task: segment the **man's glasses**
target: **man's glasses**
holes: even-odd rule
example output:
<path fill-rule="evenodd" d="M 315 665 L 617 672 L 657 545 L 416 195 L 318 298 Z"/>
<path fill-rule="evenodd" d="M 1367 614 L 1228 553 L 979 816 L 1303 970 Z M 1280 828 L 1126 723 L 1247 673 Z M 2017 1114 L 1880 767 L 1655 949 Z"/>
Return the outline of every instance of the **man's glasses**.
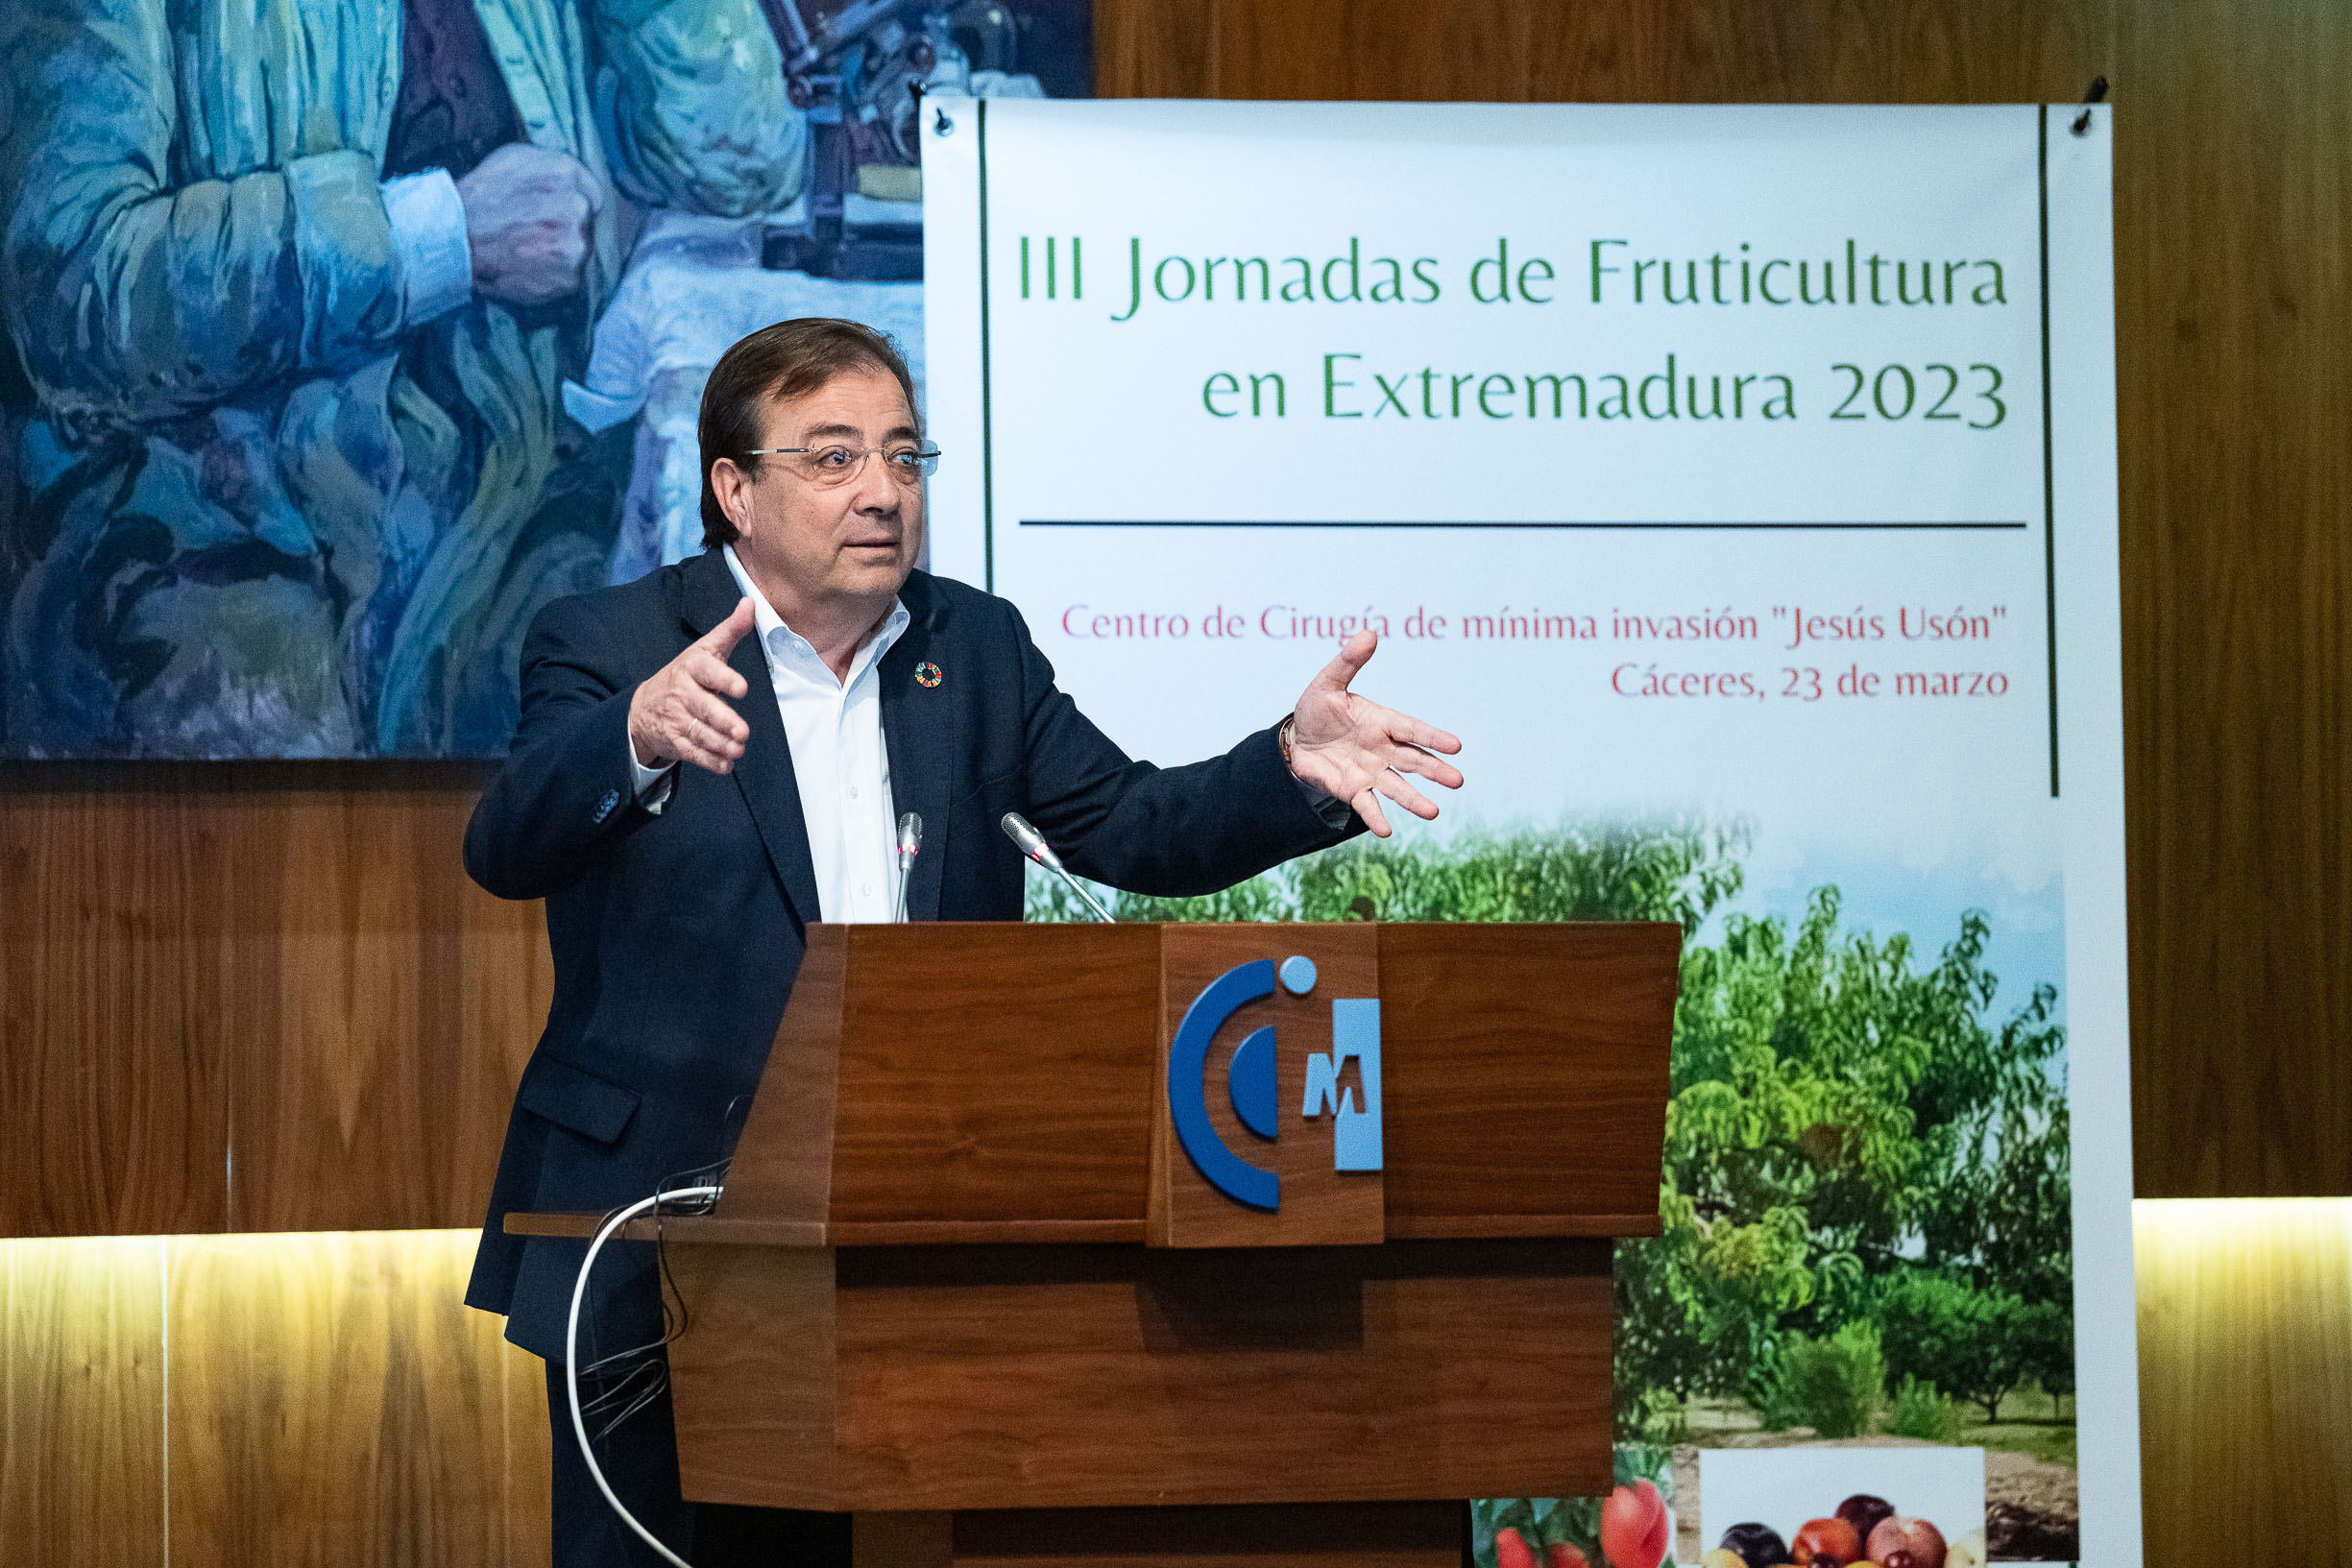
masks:
<path fill-rule="evenodd" d="M 934 473 L 942 452 L 934 446 L 898 443 L 875 448 L 839 445 L 807 448 L 764 448 L 746 451 L 740 456 L 780 455 L 797 458 L 793 468 L 807 481 L 823 489 L 853 482 L 863 470 L 868 459 L 880 455 L 885 472 L 901 485 L 912 488 Z"/>

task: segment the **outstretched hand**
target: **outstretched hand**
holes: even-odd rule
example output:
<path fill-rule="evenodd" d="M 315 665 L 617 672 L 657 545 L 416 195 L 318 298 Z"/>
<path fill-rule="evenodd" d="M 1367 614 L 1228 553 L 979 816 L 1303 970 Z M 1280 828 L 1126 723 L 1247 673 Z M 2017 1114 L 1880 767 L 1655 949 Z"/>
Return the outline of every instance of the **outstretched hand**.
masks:
<path fill-rule="evenodd" d="M 1291 769 L 1300 779 L 1348 803 L 1375 835 L 1386 837 L 1392 832 L 1378 799 L 1382 794 L 1422 819 L 1435 819 L 1440 810 L 1403 776 L 1410 772 L 1451 790 L 1463 784 L 1462 773 L 1434 753 L 1457 754 L 1462 744 L 1455 736 L 1352 693 L 1347 687 L 1376 650 L 1377 634 L 1364 630 L 1346 640 L 1337 657 L 1307 686 L 1293 712 Z"/>
<path fill-rule="evenodd" d="M 745 697 L 749 688 L 744 676 L 726 663 L 737 643 L 754 628 L 754 601 L 746 594 L 727 618 L 637 688 L 629 704 L 628 728 L 633 753 L 642 766 L 659 769 L 683 759 L 716 774 L 727 774 L 743 752 L 750 727 L 725 699 Z"/>

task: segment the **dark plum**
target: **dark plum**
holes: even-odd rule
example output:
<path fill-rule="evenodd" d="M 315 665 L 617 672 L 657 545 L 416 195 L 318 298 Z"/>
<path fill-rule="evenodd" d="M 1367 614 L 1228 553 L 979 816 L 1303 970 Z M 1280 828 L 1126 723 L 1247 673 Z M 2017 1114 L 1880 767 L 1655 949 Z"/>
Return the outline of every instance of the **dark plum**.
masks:
<path fill-rule="evenodd" d="M 1750 1568 L 1776 1568 L 1789 1561 L 1788 1548 L 1781 1535 L 1766 1525 L 1750 1522 L 1737 1524 L 1727 1530 L 1720 1543 L 1721 1547 L 1737 1554 Z"/>
<path fill-rule="evenodd" d="M 1834 1511 L 1835 1516 L 1854 1526 L 1858 1537 L 1866 1541 L 1879 1522 L 1892 1515 L 1897 1510 L 1885 1499 L 1870 1494 L 1854 1494 L 1839 1504 Z"/>

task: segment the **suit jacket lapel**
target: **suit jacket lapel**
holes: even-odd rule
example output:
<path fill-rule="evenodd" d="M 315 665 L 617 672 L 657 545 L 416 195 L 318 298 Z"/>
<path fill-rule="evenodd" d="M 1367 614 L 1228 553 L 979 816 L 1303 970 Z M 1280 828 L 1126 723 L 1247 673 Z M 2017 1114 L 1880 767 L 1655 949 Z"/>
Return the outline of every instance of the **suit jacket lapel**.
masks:
<path fill-rule="evenodd" d="M 909 626 L 881 662 L 879 669 L 882 720 L 895 812 L 916 812 L 924 822 L 924 834 L 908 889 L 909 920 L 939 919 L 949 827 L 949 797 L 959 705 L 953 688 L 958 672 L 942 667 L 938 620 L 943 614 L 922 574 L 910 575 L 900 596 L 909 615 Z M 915 676 L 927 663 L 934 683 L 926 687 Z"/>
<path fill-rule="evenodd" d="M 730 656 L 729 664 L 746 679 L 748 694 L 733 704 L 746 720 L 750 733 L 743 755 L 732 771 L 790 905 L 802 925 L 821 919 L 820 903 L 794 769 L 765 658 L 755 632 L 740 639 Z M 719 550 L 712 548 L 686 565 L 685 622 L 691 636 L 699 638 L 726 619 L 743 595 Z"/>

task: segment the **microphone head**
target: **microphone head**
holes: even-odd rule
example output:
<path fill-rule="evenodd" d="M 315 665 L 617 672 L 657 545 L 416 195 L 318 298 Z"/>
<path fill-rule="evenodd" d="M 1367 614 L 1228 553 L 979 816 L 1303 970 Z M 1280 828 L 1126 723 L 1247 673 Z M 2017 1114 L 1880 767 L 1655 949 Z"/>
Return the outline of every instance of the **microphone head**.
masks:
<path fill-rule="evenodd" d="M 901 856 L 911 856 L 918 852 L 923 833 L 923 823 L 919 814 L 909 811 L 901 816 L 897 825 L 897 850 Z"/>
<path fill-rule="evenodd" d="M 1001 820 L 1002 829 L 1025 856 L 1050 866 L 1058 865 L 1057 857 L 1034 827 L 1017 812 L 1007 811 Z"/>

